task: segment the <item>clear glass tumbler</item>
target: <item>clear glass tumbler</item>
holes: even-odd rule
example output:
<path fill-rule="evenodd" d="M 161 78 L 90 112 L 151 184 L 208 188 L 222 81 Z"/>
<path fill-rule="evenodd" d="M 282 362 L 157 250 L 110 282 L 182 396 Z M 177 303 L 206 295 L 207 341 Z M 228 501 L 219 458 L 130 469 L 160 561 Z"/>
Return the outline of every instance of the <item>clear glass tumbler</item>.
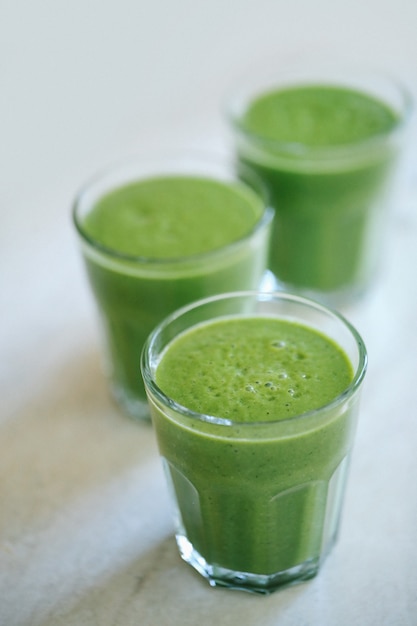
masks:
<path fill-rule="evenodd" d="M 237 169 L 250 167 L 262 177 L 270 192 L 276 213 L 271 241 L 269 267 L 282 289 L 313 297 L 331 306 L 342 307 L 356 301 L 368 290 L 380 268 L 387 226 L 387 210 L 394 205 L 397 191 L 399 166 L 413 103 L 408 88 L 384 72 L 312 64 L 280 72 L 262 70 L 241 81 L 228 100 L 226 113 L 232 133 Z"/>
<path fill-rule="evenodd" d="M 299 296 L 282 293 L 241 292 L 212 297 L 187 306 L 169 316 L 150 334 L 142 354 L 142 371 L 159 448 L 175 508 L 176 537 L 180 555 L 212 584 L 268 594 L 281 586 L 314 577 L 337 537 L 350 455 L 354 439 L 361 386 L 365 375 L 367 358 L 363 341 L 357 332 L 341 315 L 315 302 Z M 158 386 L 156 372 L 168 345 L 182 334 L 203 324 L 226 318 L 233 320 L 249 317 L 288 320 L 319 332 L 342 349 L 352 367 L 353 377 L 347 388 L 325 405 L 285 419 L 235 421 L 221 414 L 213 415 L 200 414 L 178 403 Z M 172 374 L 184 382 L 184 375 L 179 365 Z M 316 382 L 319 394 L 326 381 Z M 295 366 L 302 373 L 303 363 L 301 359 Z M 228 351 L 229 346 L 219 345 L 218 349 Z M 195 365 L 195 376 L 199 375 L 198 361 Z"/>
<path fill-rule="evenodd" d="M 273 214 L 260 184 L 255 183 L 250 186 L 237 180 L 230 165 L 209 155 L 184 156 L 180 155 L 165 158 L 153 157 L 128 159 L 100 173 L 82 189 L 75 200 L 73 217 L 90 283 L 99 310 L 104 350 L 104 368 L 109 380 L 112 394 L 120 406 L 134 418 L 149 417 L 144 387 L 140 372 L 140 356 L 144 341 L 154 327 L 171 312 L 192 301 L 206 296 L 238 289 L 258 289 L 265 272 L 270 230 Z M 119 248 L 120 240 L 106 244 L 87 227 L 87 220 L 101 200 L 130 186 L 145 181 L 167 179 L 185 180 L 182 190 L 191 206 L 195 228 L 200 228 L 199 215 L 210 208 L 210 201 L 203 197 L 206 192 L 206 185 L 201 190 L 194 184 L 188 192 L 188 181 L 208 181 L 224 187 L 226 199 L 221 208 L 223 217 L 227 215 L 229 198 L 234 195 L 256 208 L 255 223 L 242 235 L 212 249 L 199 253 L 169 257 L 127 253 Z M 118 211 L 124 208 L 123 204 L 136 202 L 133 193 L 111 204 L 111 215 L 106 218 L 117 220 Z M 147 198 L 150 207 L 149 219 L 159 222 L 159 203 Z M 132 231 L 141 229 L 141 220 L 134 215 L 129 217 Z M 155 237 L 161 236 L 161 223 L 155 229 Z M 162 234 L 169 241 L 169 227 Z M 222 231 L 222 223 L 220 219 L 216 228 Z M 197 232 L 189 232 L 190 239 Z M 152 232 L 149 243 L 152 249 Z"/>

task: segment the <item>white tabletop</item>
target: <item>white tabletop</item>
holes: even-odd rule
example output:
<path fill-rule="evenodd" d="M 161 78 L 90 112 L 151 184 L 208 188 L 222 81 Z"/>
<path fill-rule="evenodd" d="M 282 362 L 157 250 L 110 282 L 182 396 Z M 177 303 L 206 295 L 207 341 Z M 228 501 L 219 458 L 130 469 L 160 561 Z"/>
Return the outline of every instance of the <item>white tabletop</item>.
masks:
<path fill-rule="evenodd" d="M 1 350 L 0 373 L 0 626 L 155 626 L 200 624 L 282 626 L 414 626 L 417 622 L 417 156 L 412 148 L 404 165 L 402 200 L 392 210 L 381 276 L 365 300 L 345 313 L 364 336 L 370 360 L 339 542 L 316 579 L 265 597 L 213 588 L 180 559 L 174 542 L 170 508 L 151 425 L 127 419 L 109 399 L 99 363 L 99 344 L 95 309 L 88 289 L 70 217 L 70 204 L 77 189 L 97 168 L 138 151 L 192 148 L 227 151 L 228 143 L 221 112 L 222 98 L 229 85 L 245 68 L 266 58 L 279 69 L 291 61 L 315 56 L 353 58 L 384 66 L 406 78 L 414 91 L 417 77 L 417 4 L 407 0 L 298 1 L 252 0 L 197 2 L 191 0 L 105 1 L 0 0 L 0 192 Z"/>

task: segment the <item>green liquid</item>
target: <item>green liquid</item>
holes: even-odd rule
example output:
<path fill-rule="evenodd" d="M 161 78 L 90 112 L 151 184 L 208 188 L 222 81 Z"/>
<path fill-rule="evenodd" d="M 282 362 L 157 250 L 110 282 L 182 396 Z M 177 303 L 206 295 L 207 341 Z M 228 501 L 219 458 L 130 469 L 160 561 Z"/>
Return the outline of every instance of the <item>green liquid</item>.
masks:
<path fill-rule="evenodd" d="M 363 290 L 375 272 L 381 225 L 396 149 L 382 138 L 389 136 L 399 124 L 398 115 L 381 101 L 358 91 L 322 85 L 309 85 L 278 90 L 262 94 L 250 104 L 239 122 L 239 128 L 247 138 L 247 145 L 239 148 L 239 157 L 242 163 L 255 169 L 268 185 L 276 213 L 271 249 L 270 268 L 281 282 L 299 288 L 321 292 Z"/>
<path fill-rule="evenodd" d="M 260 217 L 262 208 L 258 200 L 237 184 L 233 186 L 206 179 L 185 177 L 160 177 L 129 184 L 108 194 L 100 200 L 86 218 L 84 224 L 84 231 L 93 237 L 96 242 L 118 253 L 139 257 L 165 259 L 190 256 L 212 251 L 248 235 Z"/>
<path fill-rule="evenodd" d="M 317 331 L 299 324 L 274 318 L 226 318 L 194 327 L 168 344 L 157 367 L 155 379 L 159 387 L 178 403 L 197 412 L 232 420 L 229 426 L 206 422 L 190 417 L 184 419 L 171 410 L 167 413 L 153 405 L 153 417 L 159 445 L 178 504 L 183 533 L 200 556 L 216 568 L 265 575 L 290 570 L 306 562 L 317 563 L 335 541 L 350 447 L 352 443 L 355 422 L 353 406 L 316 415 L 296 417 L 330 403 L 348 388 L 353 376 L 352 367 L 345 353 L 332 341 Z"/>
<path fill-rule="evenodd" d="M 110 192 L 99 200 L 84 218 L 81 227 L 84 238 L 91 243 L 84 245 L 84 253 L 91 285 L 97 300 L 103 324 L 106 347 L 108 352 L 107 365 L 115 395 L 122 400 L 126 395 L 133 406 L 135 400 L 145 401 L 145 393 L 140 371 L 140 355 L 144 341 L 156 324 L 172 311 L 192 301 L 212 294 L 241 289 L 256 289 L 264 271 L 268 229 L 264 228 L 249 243 L 245 243 L 261 219 L 264 211 L 261 201 L 252 191 L 239 183 L 225 183 L 207 178 L 171 177 L 153 178 L 135 182 Z"/>
<path fill-rule="evenodd" d="M 245 318 L 207 324 L 187 333 L 171 344 L 158 367 L 156 381 L 166 394 L 180 404 L 196 412 L 243 422 L 260 422 L 292 417 L 321 407 L 334 399 L 350 384 L 352 377 L 351 366 L 343 352 L 325 337 L 301 325 L 274 319 Z"/>

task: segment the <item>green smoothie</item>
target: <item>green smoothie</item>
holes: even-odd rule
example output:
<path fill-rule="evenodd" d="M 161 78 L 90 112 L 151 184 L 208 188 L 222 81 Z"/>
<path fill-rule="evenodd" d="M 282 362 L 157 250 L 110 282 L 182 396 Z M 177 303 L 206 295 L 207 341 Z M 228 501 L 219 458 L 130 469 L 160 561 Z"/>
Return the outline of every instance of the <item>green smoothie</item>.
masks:
<path fill-rule="evenodd" d="M 140 356 L 144 340 L 157 323 L 171 311 L 195 299 L 213 294 L 236 289 L 257 288 L 265 268 L 268 231 L 271 215 L 266 213 L 262 200 L 248 187 L 238 182 L 226 182 L 207 177 L 168 175 L 135 180 L 108 190 L 97 197 L 87 211 L 75 210 L 75 221 L 82 238 L 84 255 L 91 285 L 97 300 L 103 324 L 107 358 L 107 368 L 115 397 L 134 415 L 146 401 L 140 371 Z"/>
<path fill-rule="evenodd" d="M 398 146 L 391 140 L 401 121 L 399 114 L 381 100 L 358 90 L 323 84 L 306 84 L 267 91 L 252 100 L 234 121 L 239 162 L 251 167 L 263 178 L 270 190 L 276 213 L 270 252 L 270 268 L 280 282 L 294 288 L 321 294 L 362 292 L 375 272 L 384 213 Z"/>
<path fill-rule="evenodd" d="M 273 317 L 249 316 L 228 316 L 197 324 L 173 339 L 162 352 L 155 371 L 155 382 L 164 394 L 180 405 L 197 413 L 210 416 L 204 420 L 192 415 L 182 417 L 176 409 L 164 407 L 150 392 L 153 419 L 160 449 L 178 505 L 180 522 L 179 545 L 185 555 L 189 555 L 192 546 L 195 568 L 202 570 L 208 565 L 210 577 L 221 579 L 229 572 L 242 573 L 256 575 L 261 588 L 267 577 L 277 575 L 271 585 L 278 584 L 297 576 L 298 567 L 305 579 L 315 574 L 321 559 L 335 540 L 350 448 L 355 426 L 353 405 L 332 407 L 332 402 L 346 392 L 354 376 L 351 363 L 343 350 L 332 340 L 317 330 L 294 321 Z"/>
<path fill-rule="evenodd" d="M 120 254 L 151 259 L 169 259 L 197 255 L 220 248 L 249 234 L 261 217 L 263 209 L 260 199 L 239 184 L 227 185 L 214 180 L 188 177 L 158 177 L 132 183 L 111 192 L 101 198 L 85 218 L 83 225 L 85 234 L 94 239 L 96 243 Z"/>

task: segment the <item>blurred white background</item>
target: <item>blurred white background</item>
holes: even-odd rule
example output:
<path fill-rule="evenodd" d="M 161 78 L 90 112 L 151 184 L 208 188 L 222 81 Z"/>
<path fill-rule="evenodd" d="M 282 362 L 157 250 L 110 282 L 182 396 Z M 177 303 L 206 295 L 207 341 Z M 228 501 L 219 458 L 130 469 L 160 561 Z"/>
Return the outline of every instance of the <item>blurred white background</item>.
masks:
<path fill-rule="evenodd" d="M 223 131 L 221 107 L 225 91 L 249 67 L 269 63 L 280 70 L 293 61 L 319 56 L 323 58 L 353 60 L 389 69 L 409 79 L 412 88 L 416 84 L 417 33 L 417 4 L 411 0 L 213 0 L 206 2 L 195 0 L 71 0 L 0 0 L 0 28 L 1 114 L 0 118 L 1 196 L 4 217 L 31 204 L 33 214 L 49 205 L 51 212 L 65 211 L 75 188 L 95 169 L 119 156 L 151 146 L 217 144 Z"/>

